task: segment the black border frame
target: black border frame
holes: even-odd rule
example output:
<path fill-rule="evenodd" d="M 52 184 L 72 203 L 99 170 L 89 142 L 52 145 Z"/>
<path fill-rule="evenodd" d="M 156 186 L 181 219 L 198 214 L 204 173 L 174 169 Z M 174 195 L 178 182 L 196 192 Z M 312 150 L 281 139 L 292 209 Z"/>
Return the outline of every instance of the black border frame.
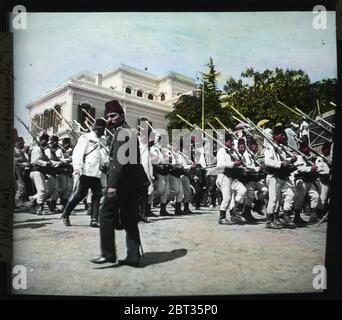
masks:
<path fill-rule="evenodd" d="M 177 0 L 164 4 L 160 1 L 152 0 L 140 1 L 136 0 L 126 1 L 95 1 L 87 0 L 70 2 L 65 0 L 61 1 L 45 2 L 40 0 L 20 1 L 21 2 L 8 1 L 0 2 L 0 32 L 8 32 L 8 12 L 12 11 L 13 7 L 18 4 L 25 6 L 29 12 L 80 12 L 111 11 L 115 12 L 134 11 L 151 12 L 168 11 L 172 12 L 179 11 L 197 12 L 204 11 L 309 11 L 316 5 L 324 5 L 327 10 L 335 11 L 337 7 L 337 2 L 332 0 L 318 1 L 268 1 L 244 0 L 226 1 L 212 0 L 207 2 L 190 0 L 181 2 Z M 172 299 L 173 303 L 179 302 L 184 304 L 184 300 L 196 300 L 196 303 L 206 300 L 224 307 L 222 300 L 259 300 L 308 299 L 342 299 L 342 216 L 339 212 L 339 181 L 342 181 L 340 164 L 342 160 L 340 152 L 341 148 L 341 141 L 337 133 L 341 124 L 341 108 L 337 106 L 336 119 L 337 128 L 334 139 L 334 153 L 331 201 L 331 210 L 333 214 L 330 215 L 327 233 L 326 260 L 326 265 L 328 273 L 327 279 L 328 289 L 321 293 L 283 294 L 241 295 L 217 296 L 152 297 L 117 298 L 119 297 L 105 298 L 111 300 L 117 300 L 120 305 L 129 298 L 131 302 L 144 301 L 146 305 L 151 303 L 165 305 L 166 301 Z M 7 263 L 0 262 L 0 296 L 7 300 L 57 300 L 66 299 L 70 300 L 87 299 L 100 300 L 102 297 L 40 296 L 12 295 L 9 292 L 10 267 Z M 342 98 L 341 82 L 342 76 L 341 54 L 342 50 L 342 39 L 337 38 L 337 105 L 341 106 Z M 336 11 L 336 20 L 342 21 L 342 11 Z M 341 25 L 337 22 L 337 35 L 342 32 Z M 3 123 L 3 119 L 0 119 L 0 127 Z M 12 156 L 11 149 L 8 156 Z M 0 88 L 2 93 L 4 88 Z"/>

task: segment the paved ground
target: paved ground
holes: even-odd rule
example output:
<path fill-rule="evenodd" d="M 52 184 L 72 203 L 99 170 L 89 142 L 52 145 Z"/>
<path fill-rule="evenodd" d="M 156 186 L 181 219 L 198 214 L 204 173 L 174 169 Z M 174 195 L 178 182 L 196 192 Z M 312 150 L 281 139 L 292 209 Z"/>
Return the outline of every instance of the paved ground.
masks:
<path fill-rule="evenodd" d="M 100 266 L 92 264 L 89 259 L 99 254 L 99 229 L 89 227 L 89 218 L 84 210 L 79 210 L 71 217 L 72 227 L 64 227 L 58 215 L 38 216 L 23 212 L 14 213 L 14 264 L 24 265 L 27 269 L 27 289 L 13 292 L 23 294 L 129 296 L 198 295 L 261 293 L 314 292 L 312 285 L 314 265 L 324 265 L 326 233 L 326 222 L 317 228 L 313 226 L 303 228 L 275 230 L 265 229 L 263 220 L 258 225 L 222 226 L 217 224 L 217 210 L 205 209 L 193 216 L 163 217 L 152 218 L 150 223 L 140 224 L 141 236 L 145 253 L 141 268 L 135 268 L 108 264 Z M 123 230 L 117 233 L 117 248 L 119 258 L 125 258 L 125 234 Z"/>

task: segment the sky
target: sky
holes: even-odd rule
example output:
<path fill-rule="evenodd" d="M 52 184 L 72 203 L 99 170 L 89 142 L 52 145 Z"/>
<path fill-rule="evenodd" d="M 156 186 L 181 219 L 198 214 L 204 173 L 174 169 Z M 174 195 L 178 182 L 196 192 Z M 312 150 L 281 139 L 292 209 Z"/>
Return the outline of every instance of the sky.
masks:
<path fill-rule="evenodd" d="M 312 22 L 315 15 L 311 12 L 256 12 L 178 13 L 162 12 L 160 13 L 29 13 L 27 19 L 27 30 L 14 30 L 15 113 L 28 122 L 28 113 L 25 106 L 38 97 L 60 85 L 74 75 L 82 71 L 101 73 L 116 67 L 122 63 L 143 70 L 147 68 L 150 73 L 159 75 L 174 71 L 195 79 L 197 71 L 205 71 L 210 56 L 213 58 L 216 68 L 221 74 L 218 85 L 221 90 L 228 77 L 239 78 L 242 71 L 249 67 L 259 70 L 279 68 L 301 69 L 307 72 L 312 81 L 337 77 L 335 12 L 327 12 L 327 29 L 313 29 Z M 26 135 L 20 124 L 14 123 L 20 134 Z"/>

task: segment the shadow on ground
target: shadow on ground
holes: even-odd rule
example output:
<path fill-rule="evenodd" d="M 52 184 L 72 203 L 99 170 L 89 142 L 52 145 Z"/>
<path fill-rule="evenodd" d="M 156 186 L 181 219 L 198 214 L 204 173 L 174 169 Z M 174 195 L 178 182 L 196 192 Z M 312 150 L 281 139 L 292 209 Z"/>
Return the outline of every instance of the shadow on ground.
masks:
<path fill-rule="evenodd" d="M 141 260 L 139 268 L 144 268 L 151 265 L 162 263 L 174 260 L 182 257 L 186 255 L 188 251 L 186 250 L 188 249 L 177 249 L 168 252 L 162 251 L 164 252 L 150 252 L 144 253 L 144 255 Z M 95 268 L 93 269 L 102 269 L 113 268 L 122 267 L 122 265 L 118 264 L 114 264 L 112 265 Z"/>
<path fill-rule="evenodd" d="M 25 228 L 36 229 L 44 227 L 48 225 L 49 224 L 53 224 L 51 223 L 23 223 L 25 224 L 16 225 L 12 228 L 17 229 L 21 229 Z"/>

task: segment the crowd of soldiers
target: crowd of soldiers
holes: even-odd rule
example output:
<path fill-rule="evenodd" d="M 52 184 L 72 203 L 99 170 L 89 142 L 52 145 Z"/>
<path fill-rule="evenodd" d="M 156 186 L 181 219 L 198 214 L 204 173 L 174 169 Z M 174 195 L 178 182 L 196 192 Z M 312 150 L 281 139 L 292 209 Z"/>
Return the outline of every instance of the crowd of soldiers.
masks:
<path fill-rule="evenodd" d="M 155 208 L 160 206 L 159 215 L 164 216 L 197 214 L 201 207 L 219 207 L 218 223 L 222 225 L 243 224 L 253 224 L 258 222 L 253 213 L 266 217 L 266 227 L 274 229 L 299 226 L 320 221 L 327 214 L 328 210 L 332 155 L 332 143 L 328 142 L 323 145 L 320 153 L 310 147 L 308 136 L 309 124 L 303 121 L 300 127 L 293 122 L 287 126 L 278 124 L 271 128 L 264 125 L 253 131 L 251 125 L 234 132 L 225 131 L 223 144 L 202 135 L 201 148 L 196 148 L 196 138 L 191 139 L 191 152 L 185 153 L 182 143 L 174 144 L 163 143 L 162 135 L 149 124 L 145 129 L 149 134 L 142 134 L 144 128 L 138 132 L 141 163 L 145 171 L 148 181 L 139 200 L 139 221 L 149 222 L 151 217 L 157 216 Z M 99 227 L 99 212 L 107 189 L 110 158 L 109 148 L 113 134 L 105 118 L 89 119 L 92 124 L 88 132 L 78 134 L 75 148 L 71 144 L 71 139 L 67 137 L 60 140 L 57 135 L 49 136 L 45 131 L 39 134 L 35 145 L 29 148 L 22 137 L 16 137 L 14 157 L 16 186 L 15 209 L 29 206 L 32 213 L 39 215 L 61 213 L 65 226 L 71 226 L 70 215 L 77 205 L 83 201 L 87 206 L 91 227 Z M 209 146 L 215 144 L 214 152 L 210 152 Z M 303 220 L 303 214 L 308 215 L 309 219 Z"/>

